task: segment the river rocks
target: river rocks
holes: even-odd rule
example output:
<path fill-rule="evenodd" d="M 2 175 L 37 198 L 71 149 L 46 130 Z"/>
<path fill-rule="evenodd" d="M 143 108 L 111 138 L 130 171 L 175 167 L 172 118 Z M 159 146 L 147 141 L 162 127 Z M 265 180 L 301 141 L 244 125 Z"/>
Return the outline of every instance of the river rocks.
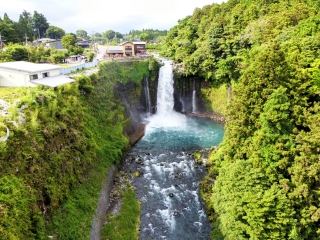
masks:
<path fill-rule="evenodd" d="M 169 194 L 169 197 L 173 197 L 174 195 L 171 191 Z"/>
<path fill-rule="evenodd" d="M 142 158 L 140 156 L 136 161 L 137 164 L 142 164 Z"/>

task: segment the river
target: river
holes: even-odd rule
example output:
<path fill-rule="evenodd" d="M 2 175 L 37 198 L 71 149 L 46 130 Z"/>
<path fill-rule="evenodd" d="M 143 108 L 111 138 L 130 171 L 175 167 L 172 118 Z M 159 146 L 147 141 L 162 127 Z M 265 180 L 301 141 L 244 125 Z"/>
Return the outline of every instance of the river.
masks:
<path fill-rule="evenodd" d="M 145 135 L 134 147 L 126 158 L 123 168 L 126 172 L 137 173 L 141 176 L 134 178 L 133 184 L 136 188 L 136 197 L 141 201 L 140 240 L 157 239 L 184 240 L 209 239 L 211 228 L 205 212 L 205 207 L 201 200 L 199 192 L 199 183 L 206 173 L 205 166 L 196 164 L 191 153 L 218 145 L 223 140 L 224 130 L 222 125 L 208 120 L 188 117 L 173 111 L 173 84 L 172 69 L 170 61 L 165 61 L 165 65 L 160 69 L 157 99 L 157 114 L 148 117 Z"/>

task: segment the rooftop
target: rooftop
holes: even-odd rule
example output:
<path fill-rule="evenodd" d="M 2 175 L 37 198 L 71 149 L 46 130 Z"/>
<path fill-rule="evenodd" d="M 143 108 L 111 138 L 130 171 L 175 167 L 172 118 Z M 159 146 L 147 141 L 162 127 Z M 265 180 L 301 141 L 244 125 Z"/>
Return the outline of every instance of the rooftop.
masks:
<path fill-rule="evenodd" d="M 145 42 L 139 41 L 141 42 L 131 42 L 136 45 L 137 44 L 146 44 L 146 42 Z"/>
<path fill-rule="evenodd" d="M 72 79 L 65 75 L 58 75 L 56 76 L 43 78 L 41 79 L 33 80 L 30 82 L 37 84 L 45 85 L 51 87 L 55 87 L 69 83 L 75 82 L 76 81 Z"/>
<path fill-rule="evenodd" d="M 50 64 L 38 64 L 29 62 L 21 61 L 17 61 L 15 62 L 8 62 L 0 63 L 0 69 L 2 68 L 15 70 L 22 71 L 30 73 L 43 71 L 50 70 L 60 69 L 61 67 L 61 66 Z"/>

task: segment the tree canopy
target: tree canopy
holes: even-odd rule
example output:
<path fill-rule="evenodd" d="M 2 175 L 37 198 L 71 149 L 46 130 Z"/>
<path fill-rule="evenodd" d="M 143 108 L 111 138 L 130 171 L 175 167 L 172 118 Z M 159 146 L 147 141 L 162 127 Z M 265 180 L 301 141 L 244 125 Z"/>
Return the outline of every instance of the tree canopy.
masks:
<path fill-rule="evenodd" d="M 195 10 L 193 14 L 179 21 L 177 26 L 172 27 L 163 42 L 162 54 L 183 65 L 185 76 L 197 76 L 208 82 L 212 86 L 218 86 L 222 84 L 233 85 L 233 96 L 228 106 L 225 137 L 218 150 L 209 157 L 212 162 L 208 175 L 202 184 L 203 194 L 208 205 L 209 217 L 214 223 L 212 239 L 320 239 L 320 233 L 319 162 L 320 110 L 320 76 L 319 72 L 320 60 L 319 1 L 301 0 L 275 1 L 264 1 L 252 0 L 248 1 L 230 0 L 224 3 L 208 5 Z"/>

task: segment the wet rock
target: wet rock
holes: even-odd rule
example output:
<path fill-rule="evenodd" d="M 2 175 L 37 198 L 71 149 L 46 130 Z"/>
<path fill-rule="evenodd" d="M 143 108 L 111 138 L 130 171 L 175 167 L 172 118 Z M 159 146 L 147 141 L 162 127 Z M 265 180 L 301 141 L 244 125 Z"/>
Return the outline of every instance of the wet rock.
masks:
<path fill-rule="evenodd" d="M 169 194 L 169 197 L 173 197 L 174 195 L 171 191 Z"/>

